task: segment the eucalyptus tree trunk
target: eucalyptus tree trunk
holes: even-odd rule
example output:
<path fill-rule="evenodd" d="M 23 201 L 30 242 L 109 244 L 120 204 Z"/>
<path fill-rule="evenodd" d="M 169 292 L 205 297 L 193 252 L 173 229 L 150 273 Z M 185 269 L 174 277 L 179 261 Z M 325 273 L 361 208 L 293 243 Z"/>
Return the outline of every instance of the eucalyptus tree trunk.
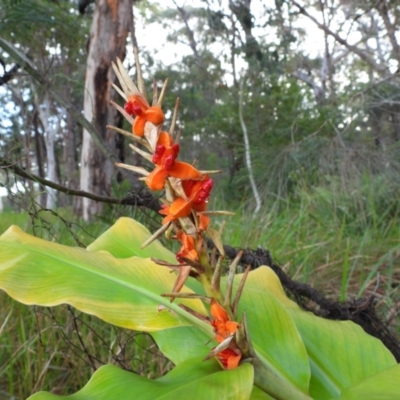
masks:
<path fill-rule="evenodd" d="M 55 141 L 57 133 L 61 130 L 59 117 L 54 117 L 53 110 L 53 103 L 48 93 L 45 93 L 40 103 L 38 99 L 36 99 L 36 104 L 39 118 L 43 127 L 47 161 L 47 179 L 58 184 L 56 159 L 55 154 Z M 47 189 L 46 208 L 50 209 L 54 209 L 56 205 L 57 193 L 54 188 L 48 187 Z"/>
<path fill-rule="evenodd" d="M 122 60 L 125 55 L 126 40 L 129 33 L 132 19 L 132 0 L 97 0 L 90 33 L 90 40 L 86 74 L 84 104 L 84 117 L 92 122 L 100 136 L 111 149 L 115 148 L 115 141 L 114 134 L 106 129 L 106 124 L 114 124 L 116 114 L 108 104 L 112 96 L 112 88 L 111 84 L 115 77 L 110 64 L 118 57 Z M 95 146 L 89 133 L 84 129 L 81 157 L 80 184 L 81 190 L 101 195 L 110 195 L 113 166 Z M 97 214 L 102 211 L 101 204 L 85 198 L 82 204 L 82 216 L 86 220 L 92 215 Z"/>

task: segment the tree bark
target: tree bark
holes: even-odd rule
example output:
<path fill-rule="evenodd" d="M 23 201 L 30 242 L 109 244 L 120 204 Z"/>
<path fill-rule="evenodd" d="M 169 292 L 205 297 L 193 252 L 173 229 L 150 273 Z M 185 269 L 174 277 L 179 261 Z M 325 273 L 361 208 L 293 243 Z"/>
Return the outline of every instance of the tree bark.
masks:
<path fill-rule="evenodd" d="M 111 149 L 115 149 L 115 134 L 106 129 L 107 124 L 114 125 L 116 114 L 109 105 L 109 101 L 112 97 L 113 92 L 111 84 L 115 77 L 110 64 L 118 58 L 123 59 L 125 55 L 126 40 L 130 30 L 132 14 L 132 0 L 96 0 L 96 7 L 91 28 L 89 51 L 87 62 L 84 103 L 84 117 L 93 123 L 97 131 Z M 81 190 L 100 195 L 109 195 L 111 191 L 111 179 L 114 167 L 95 146 L 89 133 L 84 129 L 81 158 L 80 185 Z M 87 199 L 83 199 L 82 208 L 82 216 L 86 220 L 92 215 L 102 212 L 102 205 Z"/>
<path fill-rule="evenodd" d="M 56 170 L 55 145 L 56 134 L 60 129 L 60 122 L 58 117 L 52 119 L 52 100 L 47 92 L 40 103 L 37 98 L 37 109 L 39 118 L 43 127 L 47 159 L 47 175 L 49 180 L 58 184 L 58 180 Z M 53 209 L 56 207 L 56 200 L 57 192 L 52 188 L 48 188 L 47 193 L 46 208 Z"/>
<path fill-rule="evenodd" d="M 78 139 L 78 127 L 73 114 L 65 110 L 66 120 L 66 126 L 62 129 L 63 151 L 63 180 L 66 187 L 73 189 L 79 189 L 79 176 L 77 151 Z M 72 76 L 72 65 L 62 52 L 62 57 L 63 66 L 66 76 Z M 73 104 L 73 98 L 70 87 L 65 87 L 64 94 L 66 101 Z M 62 200 L 65 205 L 70 205 L 72 199 L 61 197 L 59 203 L 62 204 Z"/>

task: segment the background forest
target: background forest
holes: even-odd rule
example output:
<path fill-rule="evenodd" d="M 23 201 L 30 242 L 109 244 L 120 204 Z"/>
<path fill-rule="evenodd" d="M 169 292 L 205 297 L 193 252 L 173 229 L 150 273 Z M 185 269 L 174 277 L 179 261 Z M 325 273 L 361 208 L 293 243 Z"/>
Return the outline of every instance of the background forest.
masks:
<path fill-rule="evenodd" d="M 396 0 L 341 1 L 337 0 L 200 0 L 196 1 L 98 0 L 0 0 L 0 234 L 13 223 L 40 237 L 71 245 L 86 246 L 120 216 L 129 215 L 143 222 L 151 229 L 157 225 L 159 203 L 134 175 L 113 166 L 116 161 L 138 165 L 144 162 L 131 152 L 127 139 L 106 128 L 107 124 L 129 129 L 109 104 L 110 99 L 121 104 L 110 82 L 117 82 L 110 63 L 119 57 L 134 77 L 133 45 L 137 46 L 149 93 L 153 77 L 158 87 L 168 77 L 168 91 L 164 103 L 167 119 L 171 116 L 176 97 L 180 97 L 181 159 L 196 160 L 202 169 L 220 169 L 209 208 L 237 212 L 228 222 L 223 241 L 232 246 L 269 249 L 274 260 L 294 279 L 311 284 L 336 301 L 375 294 L 381 315 L 395 334 L 399 330 L 400 236 L 400 2 Z M 93 369 L 109 361 L 150 377 L 161 376 L 171 367 L 146 335 L 122 331 L 63 306 L 54 310 L 22 307 L 0 292 L 0 398 L 22 399 L 34 391 L 73 392 L 85 384 Z"/>

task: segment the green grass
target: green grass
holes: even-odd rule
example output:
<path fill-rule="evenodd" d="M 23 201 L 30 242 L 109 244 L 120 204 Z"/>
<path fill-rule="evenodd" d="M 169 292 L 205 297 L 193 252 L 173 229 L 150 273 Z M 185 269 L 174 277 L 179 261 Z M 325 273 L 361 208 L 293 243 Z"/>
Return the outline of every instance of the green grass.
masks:
<path fill-rule="evenodd" d="M 242 204 L 235 217 L 229 217 L 224 234 L 224 242 L 232 246 L 255 248 L 259 246 L 270 250 L 275 262 L 281 265 L 294 279 L 311 284 L 332 298 L 341 300 L 373 293 L 378 296 L 383 316 L 390 318 L 394 329 L 400 326 L 398 311 L 395 306 L 399 303 L 398 287 L 400 280 L 400 221 L 396 218 L 383 218 L 370 203 L 363 213 L 344 212 L 337 202 L 330 202 L 325 193 L 305 192 L 293 200 L 265 205 L 257 216 L 253 216 L 251 207 Z M 106 324 L 94 317 L 84 315 L 65 306 L 52 308 L 26 307 L 11 300 L 4 292 L 0 292 L 0 398 L 24 399 L 31 393 L 40 389 L 60 393 L 72 393 L 80 388 L 88 381 L 94 369 L 103 363 L 111 362 L 150 377 L 162 376 L 172 365 L 159 352 L 149 336 L 116 328 Z M 68 210 L 61 210 L 57 213 L 37 212 L 34 220 L 26 213 L 0 213 L 0 233 L 4 232 L 11 224 L 15 224 L 27 231 L 49 240 L 53 240 L 69 245 L 86 245 L 110 226 L 115 218 L 101 219 L 87 224 L 76 220 Z M 214 200 L 210 205 L 210 209 L 229 209 L 222 201 Z M 140 216 L 153 230 L 156 226 L 153 219 Z M 214 217 L 213 226 L 218 227 L 222 223 L 223 217 Z"/>

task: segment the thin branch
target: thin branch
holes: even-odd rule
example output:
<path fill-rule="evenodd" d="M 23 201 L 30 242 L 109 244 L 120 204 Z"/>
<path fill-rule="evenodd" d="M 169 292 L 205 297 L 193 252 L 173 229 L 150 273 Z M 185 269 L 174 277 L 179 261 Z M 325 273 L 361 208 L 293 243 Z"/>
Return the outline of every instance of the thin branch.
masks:
<path fill-rule="evenodd" d="M 292 76 L 302 81 L 308 85 L 313 89 L 314 95 L 318 104 L 320 104 L 320 100 L 324 97 L 324 93 L 323 88 L 318 85 L 312 77 L 299 70 L 291 72 Z"/>
<path fill-rule="evenodd" d="M 254 179 L 250 151 L 250 147 L 248 133 L 246 125 L 244 121 L 243 114 L 243 90 L 244 82 L 245 78 L 243 77 L 240 84 L 239 97 L 239 117 L 243 134 L 244 139 L 245 151 L 245 156 L 247 168 L 248 170 L 249 178 L 253 193 L 256 203 L 256 207 L 254 211 L 253 216 L 257 214 L 261 207 L 261 199 Z"/>
<path fill-rule="evenodd" d="M 400 69 L 400 47 L 397 41 L 396 36 L 396 27 L 395 25 L 391 23 L 388 13 L 388 8 L 386 0 L 381 0 L 377 8 L 383 20 L 390 41 L 393 49 L 393 54 L 395 55 L 396 61 L 398 62 L 398 66 Z"/>
<path fill-rule="evenodd" d="M 294 0 L 290 0 L 292 4 L 298 8 L 300 13 L 304 15 L 314 22 L 317 26 L 327 34 L 331 36 L 338 42 L 360 57 L 364 61 L 374 68 L 378 72 L 385 75 L 391 72 L 388 69 L 385 65 L 381 65 L 375 62 L 375 60 L 360 49 L 353 45 L 351 45 L 344 39 L 336 33 L 331 30 L 325 25 L 321 23 L 314 17 L 308 13 L 306 9 L 299 4 Z"/>
<path fill-rule="evenodd" d="M 157 212 L 160 210 L 160 203 L 158 199 L 152 198 L 149 199 L 145 193 L 142 198 L 138 193 L 132 194 L 132 193 L 128 196 L 121 199 L 102 196 L 79 190 L 71 189 L 26 171 L 26 170 L 11 162 L 3 158 L 0 158 L 0 169 L 6 169 L 11 170 L 16 174 L 26 179 L 54 189 L 65 194 L 74 196 L 83 197 L 96 201 L 104 203 L 113 204 L 128 205 L 143 206 Z"/>
<path fill-rule="evenodd" d="M 202 66 L 202 61 L 197 49 L 197 43 L 194 37 L 194 34 L 189 25 L 188 20 L 188 16 L 186 10 L 182 7 L 178 6 L 178 4 L 173 0 L 173 2 L 175 5 L 178 11 L 181 16 L 184 23 L 187 31 L 187 35 L 189 40 L 190 46 L 192 50 L 199 65 Z"/>

